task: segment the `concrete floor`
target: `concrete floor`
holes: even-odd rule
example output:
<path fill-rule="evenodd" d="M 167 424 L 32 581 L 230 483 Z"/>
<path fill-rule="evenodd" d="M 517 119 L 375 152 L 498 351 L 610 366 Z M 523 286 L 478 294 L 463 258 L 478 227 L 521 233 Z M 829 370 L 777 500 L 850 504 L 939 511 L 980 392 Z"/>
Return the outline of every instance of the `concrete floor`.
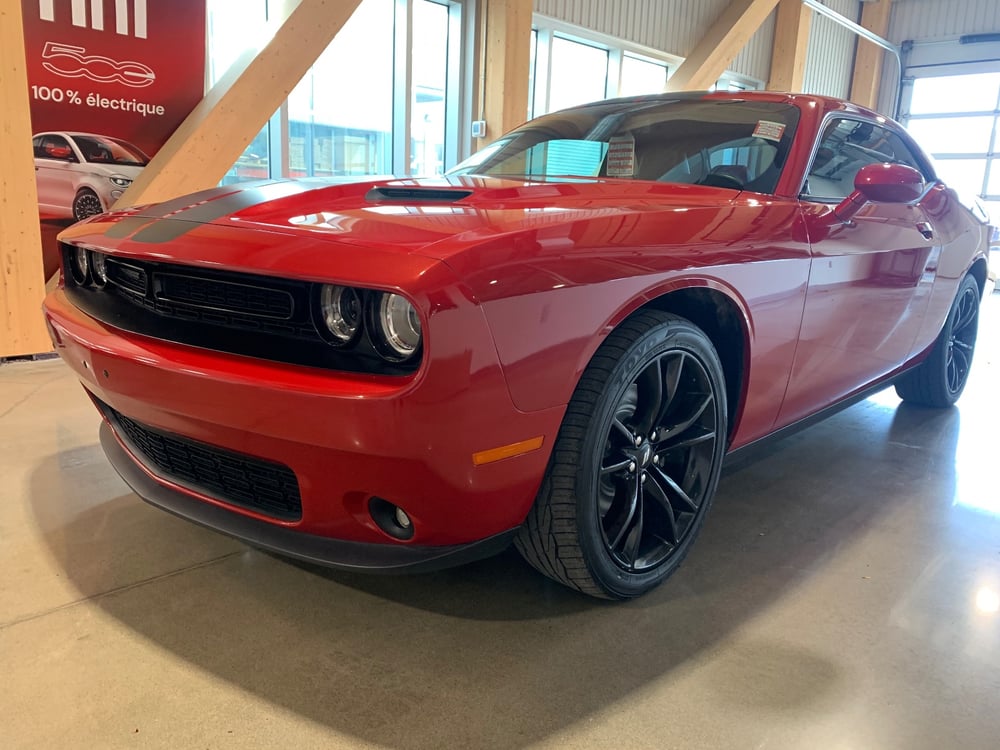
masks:
<path fill-rule="evenodd" d="M 901 406 L 890 390 L 728 469 L 708 523 L 684 567 L 664 586 L 638 602 L 613 605 L 583 598 L 536 575 L 513 553 L 449 572 L 415 577 L 361 577 L 298 567 L 174 518 L 139 501 L 108 466 L 97 443 L 98 416 L 59 360 L 0 366 L 0 747 L 7 748 L 515 748 L 519 747 L 904 749 L 1000 747 L 1000 501 L 998 421 L 1000 293 L 986 300 L 973 379 L 958 408 L 941 412 Z"/>

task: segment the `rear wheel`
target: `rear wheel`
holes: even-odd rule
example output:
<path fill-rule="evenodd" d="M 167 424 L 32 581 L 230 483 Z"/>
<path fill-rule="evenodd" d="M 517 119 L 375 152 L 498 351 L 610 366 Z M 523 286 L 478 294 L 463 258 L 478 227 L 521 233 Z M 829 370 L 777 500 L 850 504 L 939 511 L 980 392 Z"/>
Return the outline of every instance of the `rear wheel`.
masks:
<path fill-rule="evenodd" d="M 923 363 L 903 375 L 895 384 L 896 394 L 906 402 L 938 408 L 950 407 L 957 401 L 965 387 L 971 367 L 977 335 L 980 299 L 979 285 L 972 276 L 967 276 L 961 284 L 943 328 L 931 352 Z"/>
<path fill-rule="evenodd" d="M 583 375 L 567 409 L 542 488 L 515 543 L 529 563 L 556 581 L 596 597 L 623 599 L 639 596 L 665 580 L 681 563 L 703 522 L 718 483 L 726 439 L 726 403 L 723 370 L 709 338 L 689 321 L 671 314 L 649 311 L 634 316 L 608 337 Z"/>

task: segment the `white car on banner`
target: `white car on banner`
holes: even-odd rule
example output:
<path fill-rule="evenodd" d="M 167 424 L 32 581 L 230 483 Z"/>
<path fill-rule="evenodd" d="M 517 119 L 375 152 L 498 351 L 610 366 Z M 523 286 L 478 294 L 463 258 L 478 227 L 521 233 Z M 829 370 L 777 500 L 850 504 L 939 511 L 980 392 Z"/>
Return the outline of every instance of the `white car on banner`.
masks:
<path fill-rule="evenodd" d="M 79 220 L 108 210 L 149 162 L 149 157 L 134 145 L 122 140 L 98 134 L 73 132 L 46 132 L 33 135 L 33 142 L 39 210 L 42 214 Z"/>

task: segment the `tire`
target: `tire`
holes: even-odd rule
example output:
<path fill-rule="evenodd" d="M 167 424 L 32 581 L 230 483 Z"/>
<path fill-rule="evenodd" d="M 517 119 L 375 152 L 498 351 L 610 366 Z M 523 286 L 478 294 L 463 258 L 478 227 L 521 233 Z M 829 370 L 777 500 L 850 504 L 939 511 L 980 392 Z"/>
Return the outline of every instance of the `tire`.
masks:
<path fill-rule="evenodd" d="M 974 354 L 978 325 L 980 298 L 980 291 L 977 281 L 971 276 L 966 276 L 960 285 L 955 299 L 947 317 L 944 326 L 927 358 L 918 366 L 902 375 L 894 384 L 897 395 L 907 403 L 937 408 L 951 407 L 961 395 L 966 385 Z"/>
<path fill-rule="evenodd" d="M 611 599 L 633 599 L 663 582 L 681 564 L 703 523 L 717 486 L 726 442 L 727 411 L 724 377 L 719 357 L 708 337 L 688 320 L 666 313 L 645 310 L 629 319 L 606 339 L 585 371 L 569 403 L 539 494 L 514 543 L 524 558 L 540 572 L 565 585 L 592 596 Z"/>
<path fill-rule="evenodd" d="M 83 188 L 79 190 L 74 199 L 72 207 L 73 214 L 75 221 L 80 221 L 91 216 L 102 213 L 104 209 L 98 196 L 94 191 L 88 188 Z"/>

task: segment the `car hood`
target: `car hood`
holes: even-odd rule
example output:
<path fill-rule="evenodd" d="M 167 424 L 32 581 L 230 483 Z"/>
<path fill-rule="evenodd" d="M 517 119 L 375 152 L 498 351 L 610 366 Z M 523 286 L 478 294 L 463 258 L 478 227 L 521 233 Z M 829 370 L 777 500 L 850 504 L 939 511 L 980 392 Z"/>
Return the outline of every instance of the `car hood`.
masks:
<path fill-rule="evenodd" d="M 443 260 L 469 245 L 520 232 L 546 229 L 586 221 L 619 218 L 627 214 L 658 212 L 687 212 L 698 208 L 715 209 L 732 203 L 741 194 L 735 191 L 701 186 L 608 179 L 519 180 L 463 176 L 432 179 L 383 180 L 338 184 L 315 180 L 268 181 L 213 189 L 168 202 L 129 210 L 121 231 L 134 227 L 140 240 L 142 232 L 160 234 L 165 239 L 181 236 L 198 225 L 229 226 L 292 234 L 347 245 L 418 254 Z"/>

